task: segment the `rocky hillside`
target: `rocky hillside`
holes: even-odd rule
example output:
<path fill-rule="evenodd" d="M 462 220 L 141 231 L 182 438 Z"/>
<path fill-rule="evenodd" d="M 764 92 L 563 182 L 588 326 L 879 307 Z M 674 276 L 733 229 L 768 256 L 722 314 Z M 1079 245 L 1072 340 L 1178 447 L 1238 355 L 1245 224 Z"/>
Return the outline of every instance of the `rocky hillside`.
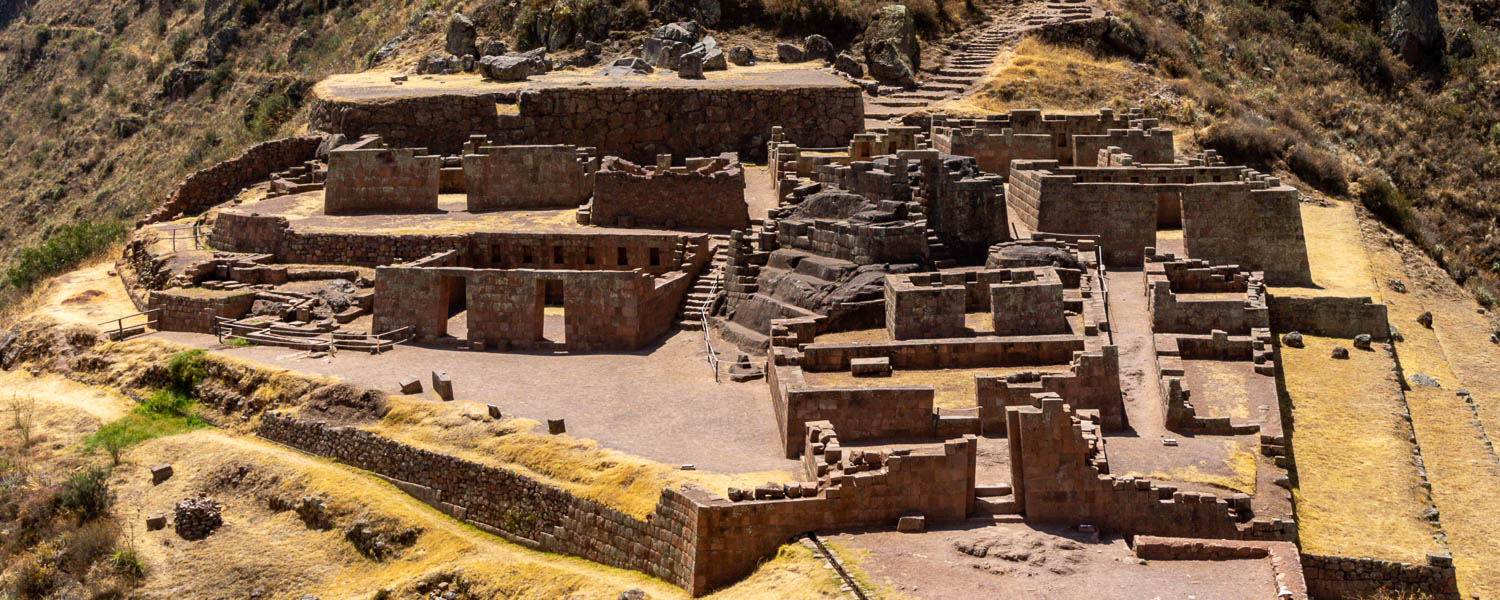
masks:
<path fill-rule="evenodd" d="M 1494 200 L 1500 188 L 1500 127 L 1493 118 L 1500 106 L 1500 4 L 1491 0 L 1360 0 L 1346 3 L 1317 0 L 1170 0 L 1105 0 L 1115 19 L 1047 30 L 1045 40 L 1135 62 L 1137 70 L 1126 78 L 1084 78 L 1064 89 L 1046 90 L 1033 81 L 1012 81 L 989 90 L 991 100 L 1065 101 L 1074 97 L 1108 98 L 1132 95 L 1109 87 L 1121 83 L 1146 96 L 1147 108 L 1182 131 L 1194 132 L 1193 143 L 1218 149 L 1230 160 L 1279 169 L 1330 195 L 1357 197 L 1371 212 L 1412 239 L 1488 307 L 1500 292 L 1500 208 Z"/>

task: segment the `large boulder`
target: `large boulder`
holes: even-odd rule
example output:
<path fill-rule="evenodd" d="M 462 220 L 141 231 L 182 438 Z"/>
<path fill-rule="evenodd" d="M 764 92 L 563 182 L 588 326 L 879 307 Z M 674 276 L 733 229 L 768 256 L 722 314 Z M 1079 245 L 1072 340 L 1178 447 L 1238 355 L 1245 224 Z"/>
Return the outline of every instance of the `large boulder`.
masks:
<path fill-rule="evenodd" d="M 416 69 L 417 74 L 453 74 L 462 71 L 462 60 L 452 54 L 440 53 L 434 53 L 423 56 L 418 62 Z"/>
<path fill-rule="evenodd" d="M 681 56 L 692 49 L 692 45 L 688 43 L 664 38 L 647 38 L 644 42 L 642 48 L 642 58 L 653 67 L 671 69 L 675 69 L 680 62 Z"/>
<path fill-rule="evenodd" d="M 703 79 L 705 51 L 700 48 L 682 55 L 678 67 L 678 76 L 683 79 Z"/>
<path fill-rule="evenodd" d="M 756 60 L 755 54 L 751 48 L 745 45 L 736 45 L 729 48 L 726 53 L 729 62 L 739 66 L 745 66 L 754 64 Z"/>
<path fill-rule="evenodd" d="M 794 45 L 786 43 L 778 43 L 776 49 L 779 61 L 783 63 L 798 63 L 806 61 L 805 52 Z"/>
<path fill-rule="evenodd" d="M 481 75 L 489 79 L 502 82 L 525 81 L 529 76 L 547 73 L 547 68 L 545 64 L 540 58 L 532 56 L 487 56 L 479 61 L 478 69 Z"/>
<path fill-rule="evenodd" d="M 489 37 L 480 37 L 476 39 L 476 52 L 475 56 L 481 58 L 487 56 L 498 56 L 507 54 L 510 51 L 508 45 L 502 40 Z"/>
<path fill-rule="evenodd" d="M 450 18 L 447 25 L 445 49 L 450 54 L 460 57 L 466 55 L 483 56 L 477 49 L 477 32 L 474 22 L 468 17 L 461 13 L 455 12 Z"/>
<path fill-rule="evenodd" d="M 685 21 L 669 24 L 658 28 L 654 33 L 654 37 L 684 43 L 690 46 L 699 42 L 702 36 L 702 31 L 698 24 L 692 21 Z"/>
<path fill-rule="evenodd" d="M 840 53 L 834 61 L 834 67 L 836 71 L 843 73 L 853 78 L 858 79 L 864 77 L 864 68 L 854 57 L 847 53 Z"/>
<path fill-rule="evenodd" d="M 915 35 L 915 24 L 909 11 L 903 5 L 894 4 L 881 7 L 864 34 L 864 52 L 870 75 L 881 82 L 908 87 L 915 87 L 917 70 L 920 66 L 920 48 Z"/>
<path fill-rule="evenodd" d="M 804 59 L 808 61 L 820 61 L 831 62 L 835 55 L 835 50 L 833 45 L 825 36 L 814 34 L 806 37 L 804 41 Z"/>
<path fill-rule="evenodd" d="M 187 98 L 199 87 L 207 81 L 208 72 L 204 63 L 194 62 L 184 62 L 175 65 L 160 78 L 158 96 L 173 99 L 180 99 Z"/>
<path fill-rule="evenodd" d="M 1436 0 L 1397 0 L 1390 9 L 1386 23 L 1385 38 L 1390 48 L 1408 64 L 1417 67 L 1428 67 L 1440 64 L 1446 45 L 1445 35 L 1438 18 L 1438 5 Z"/>
<path fill-rule="evenodd" d="M 727 70 L 727 61 L 723 51 L 719 46 L 716 39 L 712 36 L 704 36 L 701 41 L 692 48 L 689 53 L 701 52 L 703 56 L 701 62 L 704 71 L 721 70 Z"/>
<path fill-rule="evenodd" d="M 655 70 L 644 60 L 637 57 L 624 57 L 616 60 L 608 66 L 601 70 L 599 74 L 603 76 L 625 76 L 644 75 L 652 73 Z"/>

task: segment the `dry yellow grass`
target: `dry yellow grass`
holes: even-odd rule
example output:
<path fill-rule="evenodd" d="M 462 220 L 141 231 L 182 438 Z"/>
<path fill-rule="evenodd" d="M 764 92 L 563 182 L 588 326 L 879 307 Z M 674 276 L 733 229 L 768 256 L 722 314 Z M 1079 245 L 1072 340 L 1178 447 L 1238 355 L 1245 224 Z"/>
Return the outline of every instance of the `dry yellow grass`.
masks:
<path fill-rule="evenodd" d="M 1028 372 L 1065 372 L 1066 366 L 1051 367 L 1004 367 L 969 369 L 907 370 L 894 370 L 890 377 L 855 377 L 847 371 L 831 372 L 804 372 L 804 382 L 811 386 L 907 386 L 926 385 L 934 388 L 934 406 L 944 408 L 970 408 L 976 406 L 977 396 L 975 377 L 981 375 L 1000 376 Z"/>
<path fill-rule="evenodd" d="M 476 596 L 543 600 L 611 598 L 624 589 L 640 588 L 652 598 L 688 598 L 682 590 L 639 573 L 605 567 L 578 559 L 532 551 L 500 540 L 452 519 L 365 472 L 223 430 L 209 429 L 151 441 L 127 450 L 111 481 L 118 498 L 113 509 L 148 571 L 137 592 L 141 597 L 244 597 L 258 589 L 275 597 L 367 598 L 380 589 L 398 590 L 398 597 L 412 596 L 414 584 L 460 571 Z M 112 391 L 76 383 L 54 375 L 35 378 L 20 372 L 0 373 L 0 385 L 36 395 L 45 443 L 35 448 L 69 460 L 53 465 L 64 470 L 76 460 L 72 446 L 104 420 L 128 412 L 132 401 Z M 791 597 L 839 599 L 838 585 L 805 547 L 787 546 L 745 580 L 709 597 L 720 599 L 766 600 Z M 184 542 L 169 531 L 145 532 L 143 515 L 168 511 L 173 502 L 205 490 L 225 505 L 225 525 L 203 541 Z M 421 531 L 414 544 L 390 560 L 379 562 L 363 557 L 344 539 L 341 527 L 363 515 L 394 528 L 414 528 Z M 270 511 L 268 501 L 272 496 L 294 501 L 304 496 L 326 497 L 336 527 L 326 531 L 307 528 L 293 511 Z M 175 476 L 160 485 L 151 485 L 146 466 L 171 462 Z"/>
<path fill-rule="evenodd" d="M 1199 387 L 1192 396 L 1197 414 L 1202 417 L 1229 417 L 1237 421 L 1249 420 L 1250 414 L 1249 408 L 1250 400 L 1246 377 L 1261 377 L 1248 370 L 1245 364 L 1228 361 L 1193 360 L 1184 362 L 1186 368 L 1197 371 L 1208 385 Z"/>
<path fill-rule="evenodd" d="M 791 473 L 780 471 L 733 474 L 722 474 L 706 471 L 682 471 L 668 465 L 600 447 L 591 440 L 531 433 L 537 422 L 529 419 L 510 419 L 497 422 L 484 417 L 485 407 L 472 403 L 443 403 L 393 396 L 390 411 L 381 422 L 368 428 L 372 432 L 416 446 L 465 458 L 483 464 L 515 470 L 643 519 L 655 508 L 663 488 L 692 483 L 723 495 L 729 487 L 749 487 L 769 481 L 793 480 Z"/>
<path fill-rule="evenodd" d="M 1227 470 L 1227 474 L 1216 473 L 1206 460 L 1197 465 L 1174 468 L 1168 471 L 1155 471 L 1148 473 L 1130 472 L 1126 475 L 1151 478 L 1158 481 L 1202 484 L 1235 492 L 1254 495 L 1256 488 L 1257 463 L 1255 453 L 1247 445 L 1232 439 L 1224 441 L 1225 455 L 1223 466 Z"/>
<path fill-rule="evenodd" d="M 1377 280 L 1404 279 L 1413 293 L 1386 295 L 1390 321 L 1402 331 L 1405 341 L 1396 343 L 1400 360 L 1406 374 L 1422 373 L 1437 379 L 1443 388 L 1415 387 L 1405 395 L 1432 489 L 1432 496 L 1457 567 L 1460 589 L 1464 594 L 1490 598 L 1500 594 L 1500 521 L 1495 515 L 1500 514 L 1500 466 L 1484 446 L 1481 432 L 1473 422 L 1473 413 L 1454 392 L 1460 388 L 1493 390 L 1500 372 L 1483 366 L 1494 362 L 1494 349 L 1477 349 L 1458 340 L 1465 336 L 1483 336 L 1483 331 L 1463 330 L 1458 313 L 1464 307 L 1467 295 L 1442 288 L 1452 283 L 1431 275 L 1434 271 L 1424 258 L 1411 265 L 1397 251 L 1383 244 L 1370 244 L 1370 253 Z M 1418 326 L 1415 318 L 1428 309 L 1435 313 L 1435 330 Z M 1480 397 L 1486 414 L 1492 414 L 1496 396 Z M 1444 349 L 1449 340 L 1454 340 L 1452 351 Z M 1444 314 L 1455 322 L 1441 322 Z"/>
<path fill-rule="evenodd" d="M 1427 552 L 1438 551 L 1431 528 L 1419 515 L 1428 505 L 1411 455 L 1408 428 L 1400 416 L 1402 393 L 1393 376 L 1394 361 L 1382 351 L 1352 351 L 1348 361 L 1330 358 L 1333 346 L 1350 347 L 1347 340 L 1304 335 L 1305 348 L 1282 348 L 1282 366 L 1296 431 L 1292 438 L 1300 485 L 1294 490 L 1300 538 L 1305 551 L 1318 554 L 1376 558 L 1420 562 Z"/>
<path fill-rule="evenodd" d="M 1034 108 L 1090 111 L 1107 106 L 1125 108 L 1147 96 L 1159 86 L 1148 73 L 1124 60 L 1097 57 L 1076 49 L 1050 45 L 1028 37 L 998 58 L 983 89 L 974 95 L 936 105 L 934 110 L 954 114 L 970 114 L 1004 111 L 1015 108 Z"/>
<path fill-rule="evenodd" d="M 1329 207 L 1305 202 L 1301 205 L 1304 233 L 1315 288 L 1272 288 L 1273 294 L 1287 296 L 1370 296 L 1376 302 L 1381 302 L 1381 291 L 1375 280 L 1368 255 L 1361 240 L 1359 225 L 1352 204 L 1333 200 Z"/>

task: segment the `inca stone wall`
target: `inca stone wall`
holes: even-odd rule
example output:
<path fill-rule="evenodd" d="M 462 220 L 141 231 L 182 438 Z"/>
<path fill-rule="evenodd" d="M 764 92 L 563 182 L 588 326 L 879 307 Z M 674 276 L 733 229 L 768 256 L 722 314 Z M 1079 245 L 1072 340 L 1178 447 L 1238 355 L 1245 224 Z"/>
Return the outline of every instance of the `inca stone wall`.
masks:
<path fill-rule="evenodd" d="M 1095 525 L 1102 531 L 1127 535 L 1145 534 L 1167 536 L 1290 541 L 1296 538 L 1296 522 L 1281 519 L 1238 522 L 1238 512 L 1250 510 L 1250 496 L 1241 494 L 1227 501 L 1210 494 L 1186 492 L 1142 478 L 1109 475 L 1108 463 L 1095 417 L 1074 411 L 1057 395 L 1048 394 L 1037 397 L 1038 406 L 1007 407 L 1007 431 L 1010 448 L 1013 493 L 1028 522 Z"/>
<path fill-rule="evenodd" d="M 424 155 L 426 149 L 410 148 L 346 147 L 330 151 L 324 201 L 324 213 L 330 215 L 379 212 L 433 211 L 437 209 L 440 184 L 441 155 Z"/>
<path fill-rule="evenodd" d="M 323 140 L 322 136 L 301 136 L 263 142 L 247 149 L 238 156 L 190 174 L 171 194 L 166 202 L 143 219 L 144 224 L 171 220 L 181 215 L 201 212 L 212 206 L 231 200 L 241 189 L 266 179 L 273 173 L 314 158 Z"/>
<path fill-rule="evenodd" d="M 767 373 L 774 409 L 787 458 L 796 458 L 803 450 L 804 424 L 810 421 L 828 421 L 838 428 L 845 440 L 853 441 L 877 439 L 908 439 L 929 438 L 934 435 L 933 407 L 934 389 L 930 386 L 880 386 L 810 387 L 805 384 L 802 369 L 773 364 Z"/>
<path fill-rule="evenodd" d="M 163 331 L 178 331 L 200 333 L 214 333 L 216 317 L 237 319 L 249 312 L 255 298 L 254 292 L 215 292 L 195 290 L 161 291 L 150 291 L 147 310 L 161 310 L 154 316 L 156 329 Z"/>
<path fill-rule="evenodd" d="M 982 431 L 987 435 L 1002 435 L 1006 431 L 1005 412 L 1009 406 L 1031 406 L 1034 400 L 1033 394 L 1048 392 L 1064 397 L 1076 409 L 1098 411 L 1101 427 L 1109 431 L 1121 430 L 1124 425 L 1123 397 L 1119 373 L 1118 347 L 1105 345 L 1099 352 L 1084 352 L 1077 354 L 1066 373 L 1033 372 L 999 376 L 976 376 L 976 403 L 979 408 Z"/>
<path fill-rule="evenodd" d="M 909 369 L 971 368 L 1054 365 L 1069 364 L 1075 351 L 1085 351 L 1084 337 L 1069 335 L 1045 335 L 1026 338 L 983 337 L 964 339 L 938 339 L 868 343 L 813 343 L 803 346 L 800 363 L 804 369 L 811 371 L 841 371 L 849 369 L 851 359 L 887 357 L 893 369 Z"/>
<path fill-rule="evenodd" d="M 1350 338 L 1362 334 L 1367 334 L 1377 341 L 1389 340 L 1390 332 L 1386 305 L 1373 302 L 1369 297 L 1293 297 L 1272 295 L 1269 300 L 1270 327 L 1279 332 L 1295 331 L 1334 337 Z"/>
<path fill-rule="evenodd" d="M 594 171 L 597 167 L 592 158 L 580 154 L 576 147 L 564 145 L 546 146 L 480 146 L 476 154 L 466 154 L 463 158 L 463 171 L 469 211 L 508 210 L 542 208 L 573 208 L 585 203 L 594 190 Z"/>
<path fill-rule="evenodd" d="M 1304 553 L 1300 557 L 1308 591 L 1316 598 L 1353 598 L 1374 596 L 1381 592 L 1409 592 L 1434 600 L 1458 600 L 1461 596 L 1457 587 L 1455 570 L 1450 555 L 1428 555 L 1426 564 L 1415 564 L 1366 558 L 1313 555 Z"/>
<path fill-rule="evenodd" d="M 581 87 L 552 87 L 521 92 L 516 100 L 516 113 L 502 115 L 495 96 L 431 96 L 378 101 L 355 101 L 319 97 L 310 108 L 310 129 L 356 137 L 371 133 L 381 134 L 392 146 L 425 147 L 444 154 L 458 154 L 470 134 L 486 135 L 498 144 L 563 144 L 598 148 L 601 155 L 617 155 L 638 163 L 652 163 L 656 155 L 709 156 L 732 151 L 749 160 L 764 160 L 772 126 L 782 126 L 790 139 L 809 146 L 838 147 L 863 130 L 863 105 L 860 88 L 852 84 L 818 84 L 757 87 L 749 81 L 745 86 L 701 87 L 673 86 L 594 85 Z"/>
<path fill-rule="evenodd" d="M 744 171 L 735 155 L 727 154 L 709 158 L 689 158 L 684 168 L 645 168 L 615 157 L 605 159 L 595 181 L 594 199 L 590 205 L 590 222 L 600 226 L 657 227 L 714 230 L 748 230 L 750 223 L 746 201 Z"/>
<path fill-rule="evenodd" d="M 966 287 L 961 283 L 954 285 L 944 285 L 944 281 L 936 274 L 921 273 L 917 274 L 889 274 L 885 276 L 885 294 L 886 328 L 893 340 L 965 337 L 969 335 L 965 322 Z"/>
<path fill-rule="evenodd" d="M 1098 157 L 1101 150 L 1117 147 L 1119 151 L 1131 156 L 1135 164 L 1169 164 L 1175 160 L 1175 148 L 1172 129 L 1153 128 L 1148 130 L 1138 129 L 1113 129 L 1102 135 L 1077 135 L 1072 138 L 1073 154 L 1073 165 L 1078 166 L 1098 166 Z"/>

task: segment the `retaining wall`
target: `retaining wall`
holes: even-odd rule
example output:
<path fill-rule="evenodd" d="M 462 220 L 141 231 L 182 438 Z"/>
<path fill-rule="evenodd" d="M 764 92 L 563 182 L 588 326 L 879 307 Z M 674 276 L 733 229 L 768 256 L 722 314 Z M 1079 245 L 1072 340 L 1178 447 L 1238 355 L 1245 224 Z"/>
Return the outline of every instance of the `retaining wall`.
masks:
<path fill-rule="evenodd" d="M 145 224 L 172 220 L 182 215 L 199 213 L 215 205 L 231 200 L 241 189 L 269 178 L 271 174 L 314 158 L 323 140 L 322 136 L 302 136 L 269 141 L 252 146 L 237 156 L 191 174 L 170 194 L 165 203 L 143 219 Z"/>
<path fill-rule="evenodd" d="M 1383 341 L 1389 338 L 1390 329 L 1386 305 L 1374 303 L 1369 297 L 1297 297 L 1277 296 L 1273 294 L 1269 299 L 1270 322 L 1272 329 L 1278 332 L 1294 331 L 1333 337 L 1350 338 L 1362 334 L 1369 334 L 1374 340 Z"/>

